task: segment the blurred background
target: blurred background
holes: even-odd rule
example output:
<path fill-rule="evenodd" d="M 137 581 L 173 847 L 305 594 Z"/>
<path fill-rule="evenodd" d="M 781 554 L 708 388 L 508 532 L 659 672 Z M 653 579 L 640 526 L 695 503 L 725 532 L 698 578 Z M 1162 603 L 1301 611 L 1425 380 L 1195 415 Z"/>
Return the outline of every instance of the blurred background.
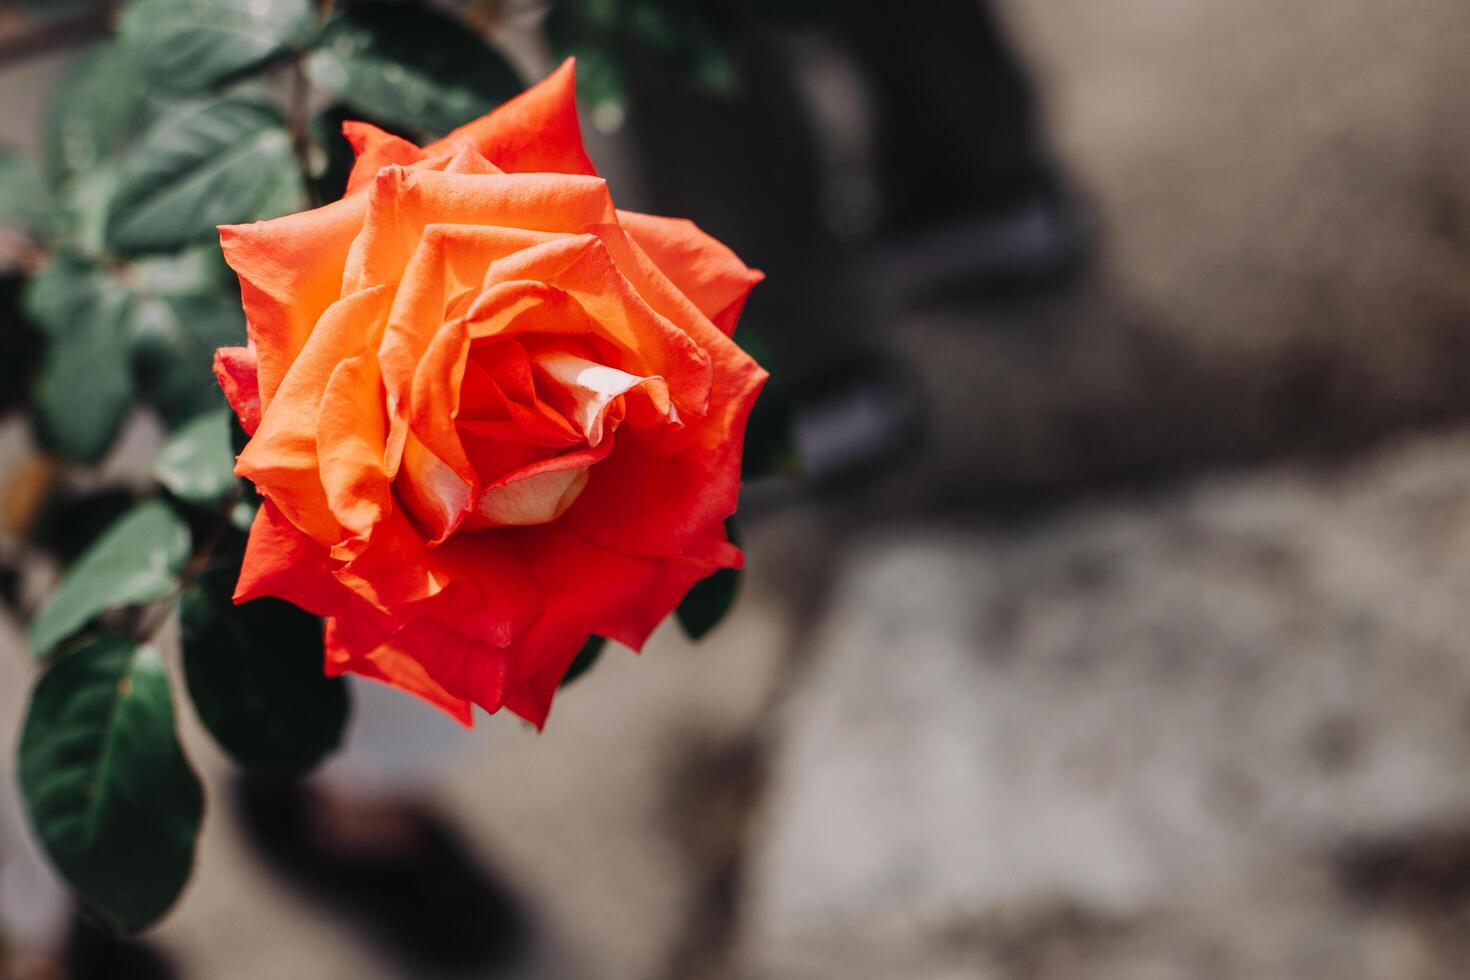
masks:
<path fill-rule="evenodd" d="M 733 614 L 698 647 L 666 624 L 639 659 L 618 648 L 560 698 L 544 735 L 500 715 L 463 734 L 397 694 L 358 687 L 360 732 L 320 781 L 408 797 L 448 828 L 483 880 L 454 928 L 500 939 L 474 968 L 428 965 L 373 918 L 295 880 L 268 860 L 224 758 L 183 714 L 185 748 L 209 780 L 211 808 L 192 885 L 144 950 L 108 947 L 95 973 L 52 957 L 69 918 L 47 869 L 33 856 L 9 785 L 13 744 L 32 670 L 15 620 L 0 622 L 0 918 L 16 975 L 139 975 L 195 978 L 471 976 L 628 978 L 1456 978 L 1470 974 L 1470 344 L 1470 14 L 1462 0 L 1111 0 L 930 0 L 913 4 L 767 4 L 688 25 L 694 57 L 649 57 L 637 32 L 604 32 L 590 2 L 551 15 L 531 4 L 471 4 L 468 13 L 535 78 L 565 49 L 581 54 L 588 145 L 621 207 L 689 216 L 766 272 L 741 329 L 769 358 L 784 463 L 747 486 L 741 526 L 750 569 Z M 99 27 L 48 27 L 0 6 L 0 141 L 35 155 L 47 92 Z M 88 481 L 126 486 L 146 470 L 161 434 L 140 415 Z M 0 425 L 0 467 L 10 494 L 38 464 L 27 424 L 15 414 Z"/>

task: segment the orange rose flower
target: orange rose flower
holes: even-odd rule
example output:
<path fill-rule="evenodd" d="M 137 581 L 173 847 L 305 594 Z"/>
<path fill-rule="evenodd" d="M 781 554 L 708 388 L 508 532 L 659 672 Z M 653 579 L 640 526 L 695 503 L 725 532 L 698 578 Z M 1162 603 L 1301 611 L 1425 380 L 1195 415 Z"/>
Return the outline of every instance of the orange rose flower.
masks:
<path fill-rule="evenodd" d="M 637 648 L 699 578 L 742 562 L 722 523 L 736 508 L 745 421 L 767 374 L 729 338 L 749 289 L 762 277 L 690 222 L 618 211 L 584 151 L 575 108 L 572 63 L 499 109 L 424 148 L 359 122 L 343 127 L 358 155 L 344 199 L 307 213 L 220 229 L 224 254 L 240 278 L 250 346 L 218 351 L 215 372 L 250 439 L 235 467 L 265 498 L 252 527 L 235 600 L 275 595 L 325 617 L 326 671 L 359 673 L 418 694 L 470 725 L 474 703 L 493 713 L 502 706 L 541 726 L 562 676 L 591 633 Z"/>

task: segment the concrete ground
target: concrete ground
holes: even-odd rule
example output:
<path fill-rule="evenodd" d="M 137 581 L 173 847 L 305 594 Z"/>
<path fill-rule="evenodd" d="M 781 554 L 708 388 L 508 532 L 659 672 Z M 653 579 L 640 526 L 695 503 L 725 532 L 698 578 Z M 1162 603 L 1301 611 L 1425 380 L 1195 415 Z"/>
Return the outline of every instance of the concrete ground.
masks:
<path fill-rule="evenodd" d="M 951 300 L 898 310 L 892 336 L 931 396 L 931 435 L 913 461 L 864 490 L 759 516 L 746 528 L 751 574 L 734 616 L 697 648 L 665 626 L 640 659 L 618 651 L 566 694 L 540 737 L 501 717 L 444 741 L 443 759 L 417 779 L 519 896 L 537 924 L 534 957 L 506 975 L 613 978 L 1452 978 L 1470 973 L 1470 781 L 1470 446 L 1466 434 L 1470 335 L 1470 8 L 1457 0 L 1114 0 L 1008 0 L 1000 6 L 1045 91 L 1057 153 L 1096 216 L 1096 259 L 1080 282 L 1042 298 L 997 305 Z M 226 805 L 227 766 L 186 718 L 188 751 L 209 775 L 213 800 L 194 884 L 154 938 L 188 977 L 392 977 L 405 972 L 333 913 L 292 894 L 251 856 Z M 14 720 L 28 667 L 6 633 L 0 707 Z"/>

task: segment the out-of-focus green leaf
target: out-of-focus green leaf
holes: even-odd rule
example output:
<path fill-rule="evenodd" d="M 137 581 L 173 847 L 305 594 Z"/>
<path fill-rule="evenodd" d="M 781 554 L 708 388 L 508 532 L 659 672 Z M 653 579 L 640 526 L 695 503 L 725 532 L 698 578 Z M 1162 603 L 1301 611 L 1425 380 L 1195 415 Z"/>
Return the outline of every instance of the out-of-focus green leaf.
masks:
<path fill-rule="evenodd" d="M 101 260 L 105 252 L 104 234 L 106 217 L 119 183 L 120 165 L 114 161 L 106 161 L 88 171 L 77 173 L 56 191 L 56 215 L 54 223 L 55 239 L 59 245 L 81 254 Z"/>
<path fill-rule="evenodd" d="M 323 671 L 322 621 L 284 601 L 262 598 L 237 606 L 230 601 L 239 567 L 209 570 L 185 591 L 181 609 L 185 675 L 196 712 L 218 743 L 243 767 L 254 772 L 293 776 L 310 770 L 340 744 L 349 712 L 348 693 L 342 678 L 328 678 Z"/>
<path fill-rule="evenodd" d="M 700 640 L 718 625 L 732 607 L 739 587 L 741 572 L 737 569 L 726 568 L 719 570 L 694 585 L 677 608 L 676 614 L 681 626 L 692 640 Z"/>
<path fill-rule="evenodd" d="M 44 133 L 46 174 L 53 186 L 63 184 L 78 174 L 90 173 L 100 164 L 115 158 L 127 141 L 143 126 L 150 109 L 141 75 L 130 55 L 116 43 L 103 43 L 80 55 L 54 90 L 46 109 Z"/>
<path fill-rule="evenodd" d="M 140 504 L 115 524 L 71 567 L 27 632 L 33 655 L 44 658 L 60 643 L 107 609 L 152 602 L 167 597 L 178 588 L 177 578 L 189 557 L 190 537 L 187 526 L 162 502 L 155 500 Z"/>
<path fill-rule="evenodd" d="M 40 174 L 30 161 L 10 150 L 0 148 L 0 224 L 35 233 L 44 231 L 49 227 L 50 215 L 49 194 Z"/>
<path fill-rule="evenodd" d="M 133 400 L 134 388 L 125 350 L 120 341 L 122 325 L 127 319 L 130 302 L 126 297 L 120 303 L 101 306 L 96 318 L 83 321 L 83 326 L 63 343 L 50 342 L 44 355 L 35 388 L 35 420 L 42 442 L 60 454 L 81 463 L 95 463 L 105 455 L 121 429 Z"/>
<path fill-rule="evenodd" d="M 743 574 L 741 569 L 723 568 L 696 583 L 689 591 L 676 610 L 676 616 L 685 632 L 692 640 L 699 641 L 721 622 L 733 606 Z M 727 535 L 732 543 L 738 545 L 740 537 L 736 524 L 731 520 L 726 522 Z"/>
<path fill-rule="evenodd" d="M 95 305 L 107 285 L 107 280 L 102 270 L 92 264 L 65 254 L 55 256 L 33 276 L 27 282 L 23 297 L 24 310 L 49 337 L 64 336 L 86 312 L 89 307 Z"/>
<path fill-rule="evenodd" d="M 605 638 L 593 634 L 587 641 L 574 659 L 560 682 L 560 687 L 565 687 L 589 671 L 601 656 L 607 643 Z"/>
<path fill-rule="evenodd" d="M 159 87 L 185 94 L 197 93 L 308 41 L 314 20 L 309 0 L 132 0 L 124 10 L 119 26 L 120 39 L 134 54 L 146 77 Z"/>
<path fill-rule="evenodd" d="M 17 274 L 0 274 L 0 413 L 28 405 L 31 396 L 34 377 L 44 348 L 44 338 L 24 310 L 21 299 L 25 281 Z"/>
<path fill-rule="evenodd" d="M 211 369 L 215 348 L 244 342 L 244 320 L 239 301 L 227 279 L 217 248 L 213 245 L 115 267 L 112 273 L 76 257 L 56 256 L 30 282 L 25 295 L 25 310 L 49 338 L 36 383 L 36 425 L 44 441 L 64 455 L 82 462 L 95 462 L 109 449 L 137 394 L 142 393 L 171 429 L 223 403 Z"/>
<path fill-rule="evenodd" d="M 522 90 L 521 81 L 502 56 L 483 39 L 458 20 L 425 6 L 394 4 L 369 4 L 353 7 L 325 26 L 317 49 L 307 58 L 306 69 L 312 83 L 372 118 L 436 137 L 485 113 Z"/>
<path fill-rule="evenodd" d="M 152 297 L 190 295 L 220 291 L 226 288 L 233 288 L 234 275 L 224 261 L 221 250 L 216 242 L 209 243 L 175 252 L 143 256 L 128 263 L 126 277 L 128 284 L 138 293 Z"/>
<path fill-rule="evenodd" d="M 157 409 L 169 428 L 177 427 L 203 412 L 222 406 L 223 399 L 212 372 L 212 358 L 217 347 L 243 344 L 245 337 L 243 313 L 237 296 L 225 293 L 203 293 L 141 298 L 135 303 L 133 316 L 128 325 L 127 340 L 139 392 Z"/>
<path fill-rule="evenodd" d="M 231 509 L 229 515 L 230 524 L 237 530 L 248 534 L 256 517 L 260 502 L 258 497 L 253 498 L 248 497 L 236 503 Z"/>
<path fill-rule="evenodd" d="M 95 267 L 60 256 L 49 263 L 32 281 L 26 295 L 26 309 L 48 337 L 35 388 L 35 424 L 42 441 L 63 455 L 81 462 L 96 462 L 111 445 L 132 404 L 134 388 L 123 331 L 133 314 L 134 300 L 124 286 Z"/>
<path fill-rule="evenodd" d="M 33 692 L 19 747 L 19 780 L 30 822 L 48 855 L 88 909 L 111 929 L 134 933 L 152 924 L 170 908 L 189 877 L 203 806 L 201 786 L 178 745 L 166 666 L 158 650 L 123 637 L 102 635 L 50 665 Z"/>
<path fill-rule="evenodd" d="M 786 375 L 774 353 L 763 340 L 757 329 L 742 323 L 737 329 L 734 340 L 753 358 L 768 370 L 771 376 L 752 410 L 747 426 L 741 472 L 746 480 L 777 473 L 793 471 L 796 466 L 794 442 L 794 404 L 792 394 L 784 380 Z"/>
<path fill-rule="evenodd" d="M 174 496 L 192 503 L 207 506 L 221 501 L 235 493 L 237 484 L 233 471 L 235 457 L 231 447 L 229 409 L 223 408 L 204 413 L 184 425 L 162 448 L 155 460 L 153 470 L 155 476 Z"/>
<path fill-rule="evenodd" d="M 243 94 L 182 104 L 155 122 L 133 145 L 122 167 L 118 189 L 106 220 L 107 245 L 119 253 L 169 249 L 215 237 L 217 225 L 271 217 L 299 207 L 303 199 L 302 179 L 294 159 L 291 140 L 279 110 L 267 101 Z"/>

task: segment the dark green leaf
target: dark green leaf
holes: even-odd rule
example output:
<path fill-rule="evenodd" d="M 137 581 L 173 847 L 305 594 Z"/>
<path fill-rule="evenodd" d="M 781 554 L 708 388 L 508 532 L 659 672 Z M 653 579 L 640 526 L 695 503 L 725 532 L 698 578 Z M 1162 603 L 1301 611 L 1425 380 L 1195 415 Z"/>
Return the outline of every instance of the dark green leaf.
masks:
<path fill-rule="evenodd" d="M 424 6 L 398 4 L 372 4 L 355 7 L 326 25 L 318 49 L 307 58 L 306 67 L 311 82 L 370 117 L 435 137 L 484 114 L 523 89 L 518 77 L 498 52 L 460 21 Z"/>
<path fill-rule="evenodd" d="M 731 609 L 738 590 L 741 574 L 737 569 L 726 568 L 718 571 L 694 585 L 677 608 L 676 615 L 686 634 L 693 640 L 700 640 L 716 626 Z"/>
<path fill-rule="evenodd" d="M 771 377 L 752 410 L 747 424 L 741 474 L 747 479 L 795 470 L 794 425 L 794 404 L 791 391 L 785 382 L 787 375 L 757 329 L 742 323 L 737 329 L 735 340 L 747 353 L 770 372 Z"/>
<path fill-rule="evenodd" d="M 230 439 L 230 411 L 224 407 L 202 414 L 183 426 L 164 446 L 154 461 L 154 476 L 178 498 L 204 506 L 215 504 L 234 494 L 238 486 L 233 471 L 235 458 Z"/>
<path fill-rule="evenodd" d="M 47 189 L 39 173 L 29 160 L 9 150 L 0 149 L 0 224 L 34 233 L 45 231 L 49 224 L 50 212 Z"/>
<path fill-rule="evenodd" d="M 586 673 L 596 662 L 600 657 L 607 643 L 605 638 L 593 634 L 587 641 L 574 659 L 560 682 L 560 686 L 565 687 Z"/>
<path fill-rule="evenodd" d="M 65 567 L 76 561 L 116 522 L 132 509 L 138 502 L 133 493 L 126 488 L 104 486 L 84 492 L 77 492 L 64 485 L 48 498 L 31 532 L 31 541 Z"/>
<path fill-rule="evenodd" d="M 19 780 L 30 821 L 44 849 L 83 902 L 107 926 L 121 932 L 136 932 L 152 924 L 169 909 L 189 877 L 203 805 L 201 786 L 179 747 L 165 663 L 156 649 L 119 636 L 102 636 L 86 643 L 50 666 L 35 688 L 19 745 Z"/>
<path fill-rule="evenodd" d="M 106 42 L 79 56 L 55 89 L 46 109 L 44 137 L 46 174 L 54 187 L 79 174 L 91 173 L 99 164 L 114 159 L 128 140 L 143 125 L 149 109 L 140 72 L 128 53 L 119 45 Z"/>
<path fill-rule="evenodd" d="M 108 281 L 102 270 L 93 264 L 64 255 L 58 255 L 41 268 L 27 283 L 23 298 L 24 311 L 51 338 L 67 337 L 98 303 L 108 286 Z"/>
<path fill-rule="evenodd" d="M 161 87 L 184 93 L 199 92 L 306 41 L 314 22 L 309 0 L 132 0 L 123 12 L 119 27 L 121 40 L 134 53 L 148 80 Z"/>
<path fill-rule="evenodd" d="M 27 311 L 48 337 L 35 391 L 35 421 L 41 440 L 64 456 L 83 462 L 96 462 L 109 449 L 127 414 L 135 394 L 124 341 L 124 327 L 133 314 L 133 298 L 121 284 L 103 274 L 101 270 L 60 257 L 47 265 L 33 280 L 25 298 Z"/>
<path fill-rule="evenodd" d="M 127 318 L 126 303 L 102 308 L 96 319 L 84 321 L 84 326 L 65 343 L 48 343 L 38 376 L 34 395 L 35 421 L 41 442 L 61 455 L 81 463 L 95 463 L 103 457 L 116 439 L 132 403 L 134 391 L 125 351 L 119 340 L 121 324 Z"/>
<path fill-rule="evenodd" d="M 340 744 L 350 707 L 344 680 L 325 676 L 321 620 L 288 603 L 267 597 L 236 606 L 230 599 L 239 568 L 231 567 L 208 571 L 186 590 L 182 604 L 184 666 L 190 695 L 201 720 L 221 746 L 242 766 L 256 772 L 293 775 L 307 772 Z"/>
<path fill-rule="evenodd" d="M 172 594 L 178 588 L 177 578 L 188 558 L 191 540 L 186 525 L 163 503 L 155 499 L 139 505 L 115 524 L 73 565 L 28 630 L 28 639 L 36 657 L 45 657 L 57 645 L 107 609 L 156 601 Z"/>
<path fill-rule="evenodd" d="M 203 412 L 223 406 L 223 399 L 211 369 L 214 352 L 218 347 L 244 343 L 244 318 L 238 298 L 230 294 L 208 293 L 167 296 L 138 300 L 126 334 L 139 391 L 153 404 L 170 427 L 177 427 Z"/>
<path fill-rule="evenodd" d="M 289 136 L 279 110 L 268 102 L 241 95 L 179 105 L 149 128 L 131 149 L 121 171 L 119 186 L 106 221 L 106 237 L 109 247 L 125 253 L 169 248 L 214 238 L 217 225 L 275 216 L 300 206 L 304 191 Z"/>
<path fill-rule="evenodd" d="M 44 347 L 44 338 L 31 319 L 23 310 L 22 297 L 26 281 L 16 275 L 0 275 L 0 413 L 28 405 L 34 378 Z"/>

